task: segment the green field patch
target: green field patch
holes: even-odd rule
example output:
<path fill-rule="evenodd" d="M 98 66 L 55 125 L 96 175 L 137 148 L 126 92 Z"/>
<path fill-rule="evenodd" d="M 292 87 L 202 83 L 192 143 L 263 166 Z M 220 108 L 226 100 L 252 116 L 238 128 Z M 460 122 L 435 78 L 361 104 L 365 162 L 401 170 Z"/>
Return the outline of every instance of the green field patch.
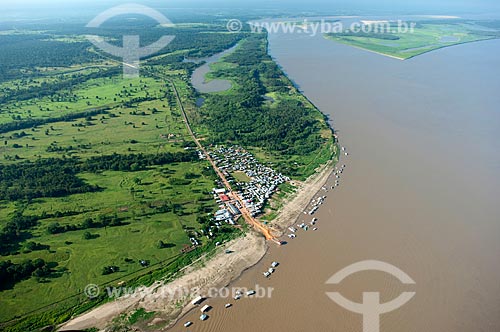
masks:
<path fill-rule="evenodd" d="M 118 107 L 111 110 L 106 114 L 101 114 L 68 122 L 58 122 L 40 126 L 35 129 L 29 129 L 0 134 L 0 148 L 4 161 L 11 162 L 16 162 L 24 160 L 32 160 L 40 157 L 44 158 L 68 156 L 74 156 L 86 158 L 99 155 L 141 153 L 152 154 L 166 152 L 173 152 L 182 150 L 186 141 L 191 141 L 186 129 L 182 121 L 180 112 L 174 107 L 170 107 L 167 100 L 157 100 L 140 103 L 132 108 Z"/>
<path fill-rule="evenodd" d="M 250 182 L 251 180 L 251 179 L 248 175 L 243 172 L 238 171 L 238 172 L 231 173 L 231 174 L 235 179 L 238 182 Z"/>
<path fill-rule="evenodd" d="M 1 106 L 0 119 L 0 124 L 15 121 L 20 121 L 29 119 L 48 118 L 104 106 L 114 106 L 126 102 L 135 98 L 161 98 L 164 94 L 164 84 L 156 80 L 149 78 L 139 78 L 131 80 L 115 77 L 92 79 L 77 87 L 70 90 L 59 91 L 57 94 L 39 99 L 32 99 L 24 101 L 14 101 Z"/>
<path fill-rule="evenodd" d="M 144 268 L 138 261 L 146 260 L 153 264 L 178 255 L 183 246 L 189 244 L 189 236 L 201 228 L 196 217 L 201 213 L 206 214 L 215 209 L 215 204 L 209 193 L 213 185 L 214 178 L 210 175 L 205 177 L 203 170 L 209 166 L 208 161 L 187 165 L 183 163 L 159 167 L 148 171 L 126 173 L 120 172 L 104 172 L 100 174 L 82 174 L 83 179 L 106 189 L 102 192 L 76 195 L 60 198 L 37 199 L 24 209 L 24 215 L 39 215 L 43 212 L 53 214 L 71 211 L 77 212 L 75 216 L 43 219 L 35 229 L 31 232 L 35 241 L 47 245 L 50 249 L 3 257 L 2 260 L 12 260 L 15 264 L 27 259 L 41 258 L 50 262 L 57 262 L 61 276 L 39 283 L 34 278 L 16 284 L 14 288 L 2 291 L 2 298 L 9 306 L 0 315 L 1 320 L 32 310 L 66 297 L 69 294 L 81 292 L 85 285 L 90 283 L 101 284 L 121 276 L 126 280 L 128 274 L 139 271 Z M 123 221 L 123 226 L 75 230 L 54 235 L 48 233 L 48 227 L 55 222 L 61 225 L 81 225 L 85 219 L 92 218 L 96 220 L 105 215 L 110 216 L 115 215 Z M 196 178 L 195 186 L 173 185 L 171 179 L 185 179 Z M 102 271 L 105 266 L 116 266 L 120 268 L 119 272 L 103 276 Z M 8 208 L 12 211 L 16 203 L 0 203 Z M 91 239 L 85 239 L 84 235 L 87 231 L 96 236 Z M 160 240 L 166 245 L 161 248 L 157 247 Z"/>

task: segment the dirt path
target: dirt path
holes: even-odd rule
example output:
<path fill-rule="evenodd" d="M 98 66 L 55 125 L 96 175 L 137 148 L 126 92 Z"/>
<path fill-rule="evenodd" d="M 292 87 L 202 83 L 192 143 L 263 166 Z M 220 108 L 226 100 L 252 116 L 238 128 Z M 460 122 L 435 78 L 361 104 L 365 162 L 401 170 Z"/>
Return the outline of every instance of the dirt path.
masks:
<path fill-rule="evenodd" d="M 210 163 L 212 167 L 226 188 L 230 193 L 229 195 L 239 202 L 241 209 L 242 215 L 246 222 L 264 235 L 267 240 L 271 240 L 275 241 L 275 237 L 274 237 L 269 229 L 261 223 L 254 218 L 248 210 L 247 210 L 243 201 L 232 189 L 232 187 L 224 175 L 219 169 L 213 160 L 210 155 L 203 146 L 194 133 L 189 122 L 189 120 L 185 111 L 184 106 L 174 82 L 169 80 L 169 82 L 172 86 L 173 89 L 186 126 L 189 133 L 199 149 L 201 150 L 205 157 Z"/>

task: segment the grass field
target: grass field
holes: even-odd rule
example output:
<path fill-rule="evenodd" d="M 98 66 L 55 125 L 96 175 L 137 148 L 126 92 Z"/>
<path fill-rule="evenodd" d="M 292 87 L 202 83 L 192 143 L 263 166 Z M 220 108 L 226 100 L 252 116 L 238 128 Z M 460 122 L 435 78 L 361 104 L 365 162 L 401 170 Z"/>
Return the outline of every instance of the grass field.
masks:
<path fill-rule="evenodd" d="M 162 99 L 140 103 L 132 108 L 119 106 L 109 111 L 109 114 L 96 115 L 89 119 L 82 118 L 71 122 L 57 122 L 40 126 L 35 130 L 24 130 L 12 132 L 0 136 L 3 140 L 0 151 L 4 157 L 17 155 L 19 160 L 32 160 L 38 157 L 59 157 L 63 155 L 70 156 L 87 157 L 117 153 L 155 153 L 182 150 L 181 143 L 190 139 L 185 126 L 181 120 L 181 113 L 174 107 L 170 107 L 168 101 Z"/>
<path fill-rule="evenodd" d="M 433 22 L 420 23 L 415 27 L 414 32 L 402 33 L 367 33 L 369 34 L 358 33 L 326 34 L 326 38 L 352 46 L 404 60 L 441 48 L 471 42 L 496 38 L 500 37 L 500 32 L 480 30 L 468 22 L 450 22 Z"/>
<path fill-rule="evenodd" d="M 31 240 L 51 246 L 49 250 L 37 251 L 4 257 L 18 263 L 26 259 L 42 258 L 51 262 L 57 262 L 61 276 L 40 284 L 34 278 L 17 284 L 14 288 L 2 291 L 2 301 L 10 304 L 0 314 L 1 320 L 35 309 L 82 290 L 89 283 L 100 284 L 123 275 L 124 276 L 142 269 L 138 260 L 148 260 L 154 264 L 178 254 L 184 245 L 189 244 L 188 234 L 200 229 L 196 219 L 198 215 L 214 210 L 215 204 L 208 193 L 213 187 L 214 177 L 201 174 L 204 168 L 209 167 L 208 161 L 193 164 L 181 163 L 147 171 L 129 173 L 117 172 L 105 172 L 101 174 L 82 174 L 87 182 L 101 185 L 105 190 L 97 193 L 79 194 L 61 198 L 49 198 L 34 200 L 24 211 L 24 215 L 38 215 L 43 212 L 49 213 L 75 211 L 79 213 L 75 216 L 44 219 L 33 231 Z M 62 225 L 78 225 L 88 218 L 96 218 L 101 215 L 114 215 L 126 221 L 126 225 L 101 229 L 79 230 L 56 235 L 49 234 L 46 227 L 56 221 Z M 169 180 L 173 178 L 184 178 L 187 172 L 197 176 L 192 185 L 172 185 Z M 0 218 L 4 220 L 20 204 L 2 202 Z M 107 276 L 101 275 L 102 267 L 112 265 L 120 266 L 120 272 Z M 90 240 L 83 239 L 83 234 L 86 230 L 100 237 Z M 174 211 L 166 213 L 157 213 L 160 206 L 170 206 Z M 158 249 L 157 244 L 160 240 L 172 246 L 168 248 Z M 134 263 L 125 263 L 124 258 L 131 258 Z"/>
<path fill-rule="evenodd" d="M 147 170 L 134 172 L 107 171 L 99 173 L 80 173 L 80 177 L 88 183 L 102 187 L 103 191 L 53 198 L 40 198 L 29 202 L 0 200 L 0 227 L 20 210 L 26 216 L 61 215 L 40 220 L 37 226 L 30 230 L 30 238 L 23 242 L 18 253 L 1 257 L 2 261 L 9 260 L 17 264 L 29 259 L 41 258 L 48 262 L 57 263 L 52 277 L 40 281 L 32 277 L 2 291 L 1 298 L 4 309 L 0 310 L 0 323 L 20 316 L 81 292 L 88 283 L 103 284 L 121 277 L 125 282 L 148 270 L 138 262 L 145 259 L 151 266 L 178 256 L 182 248 L 190 244 L 189 237 L 197 237 L 204 247 L 210 242 L 199 233 L 202 226 L 196 218 L 212 213 L 217 207 L 210 194 L 216 178 L 207 161 L 197 161 L 154 166 Z M 0 156 L 3 164 L 33 161 L 39 158 L 64 158 L 73 156 L 84 160 L 90 157 L 115 154 L 152 154 L 183 151 L 186 143 L 192 143 L 169 85 L 167 81 L 145 77 L 128 81 L 116 76 L 90 80 L 50 97 L 36 98 L 4 104 L 0 113 L 0 123 L 57 117 L 103 106 L 110 108 L 106 113 L 68 121 L 61 121 L 1 134 Z M 79 226 L 87 219 L 113 215 L 124 221 L 122 226 L 102 228 L 80 229 L 59 234 L 49 234 L 48 226 L 54 224 Z M 43 84 L 51 84 L 65 78 L 58 73 L 26 82 L 18 80 L 2 83 L 2 92 L 23 87 L 39 87 Z M 184 95 L 189 91 L 186 81 L 178 76 L 181 72 L 162 68 L 163 73 L 177 78 L 177 85 Z M 24 248 L 28 241 L 44 244 L 49 249 L 30 251 Z M 108 275 L 102 275 L 104 266 L 118 266 L 121 271 Z M 92 239 L 83 239 L 86 231 L 91 233 Z M 165 248 L 158 248 L 159 240 L 166 244 Z M 69 306 L 78 308 L 80 303 Z"/>
<path fill-rule="evenodd" d="M 119 77 L 108 77 L 90 80 L 75 88 L 60 91 L 57 95 L 45 97 L 40 99 L 36 98 L 25 101 L 15 101 L 2 105 L 2 112 L 0 112 L 0 124 L 18 120 L 45 118 L 49 118 L 86 110 L 104 106 L 114 106 L 119 105 L 133 98 L 161 98 L 164 94 L 164 84 L 156 80 L 149 78 L 139 78 L 130 80 Z M 48 78 L 48 83 L 55 78 Z"/>

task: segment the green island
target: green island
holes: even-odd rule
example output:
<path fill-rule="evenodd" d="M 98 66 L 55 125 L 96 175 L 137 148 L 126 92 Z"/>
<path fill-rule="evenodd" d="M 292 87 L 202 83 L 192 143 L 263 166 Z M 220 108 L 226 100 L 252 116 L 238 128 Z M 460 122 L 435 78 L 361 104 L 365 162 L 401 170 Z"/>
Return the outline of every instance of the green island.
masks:
<path fill-rule="evenodd" d="M 456 45 L 484 40 L 500 38 L 500 25 L 498 21 L 473 21 L 458 19 L 450 20 L 437 20 L 416 22 L 413 32 L 409 32 L 403 33 L 397 32 L 397 22 L 388 22 L 390 25 L 390 31 L 380 32 L 351 32 L 331 33 L 325 34 L 325 38 L 351 46 L 356 47 L 398 59 L 405 60 L 439 49 Z M 373 24 L 366 21 L 365 25 Z"/>
<path fill-rule="evenodd" d="M 208 149 L 216 145 L 242 146 L 261 162 L 295 181 L 306 180 L 337 154 L 335 138 L 324 117 L 295 87 L 267 53 L 267 34 L 227 33 L 224 22 L 210 18 L 196 24 L 185 22 L 174 27 L 151 26 L 148 22 L 133 22 L 135 31 L 139 30 L 146 42 L 157 40 L 160 35 L 175 35 L 176 39 L 162 51 L 144 60 L 139 78 L 124 79 L 120 61 L 98 51 L 82 37 L 88 32 L 77 24 L 52 27 L 5 30 L 0 33 L 0 202 L 0 330 L 5 331 L 50 331 L 59 324 L 110 300 L 103 294 L 90 299 L 83 291 L 89 283 L 102 287 L 126 285 L 132 287 L 174 278 L 178 271 L 203 255 L 208 256 L 215 252 L 217 245 L 243 235 L 249 227 L 242 218 L 236 219 L 236 225 L 217 224 L 212 217 L 219 206 L 211 190 L 222 185 L 210 162 L 201 157 L 196 140 Z M 201 95 L 191 86 L 190 77 L 199 64 L 185 62 L 185 58 L 203 58 L 230 48 L 238 44 L 235 51 L 214 65 L 210 77 L 230 80 L 233 85 L 229 91 Z M 260 215 L 260 222 L 272 223 L 277 209 L 294 189 L 290 183 L 283 183 Z M 98 32 L 111 40 L 120 40 L 127 23 L 118 29 L 108 28 Z M 155 313 L 135 312 L 127 320 L 129 325 L 153 317 Z M 235 171 L 228 180 L 243 183 L 251 179 L 244 173 Z M 203 106 L 197 107 L 197 98 L 204 98 Z M 197 136 L 195 142 L 187 123 Z"/>

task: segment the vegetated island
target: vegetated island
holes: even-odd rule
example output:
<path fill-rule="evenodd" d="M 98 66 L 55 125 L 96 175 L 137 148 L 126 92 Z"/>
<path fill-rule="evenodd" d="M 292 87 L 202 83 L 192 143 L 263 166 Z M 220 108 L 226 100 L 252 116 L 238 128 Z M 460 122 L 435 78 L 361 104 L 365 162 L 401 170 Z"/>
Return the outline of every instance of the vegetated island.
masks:
<path fill-rule="evenodd" d="M 467 43 L 485 40 L 500 38 L 500 21 L 474 21 L 458 19 L 451 20 L 433 20 L 416 22 L 415 28 L 413 32 L 397 33 L 397 22 L 391 21 L 387 21 L 391 28 L 391 32 L 370 32 L 368 33 L 347 31 L 336 33 L 331 33 L 325 34 L 325 38 L 341 43 L 398 59 L 405 60 L 442 48 Z M 376 24 L 381 22 L 372 22 L 366 21 L 364 25 Z"/>

